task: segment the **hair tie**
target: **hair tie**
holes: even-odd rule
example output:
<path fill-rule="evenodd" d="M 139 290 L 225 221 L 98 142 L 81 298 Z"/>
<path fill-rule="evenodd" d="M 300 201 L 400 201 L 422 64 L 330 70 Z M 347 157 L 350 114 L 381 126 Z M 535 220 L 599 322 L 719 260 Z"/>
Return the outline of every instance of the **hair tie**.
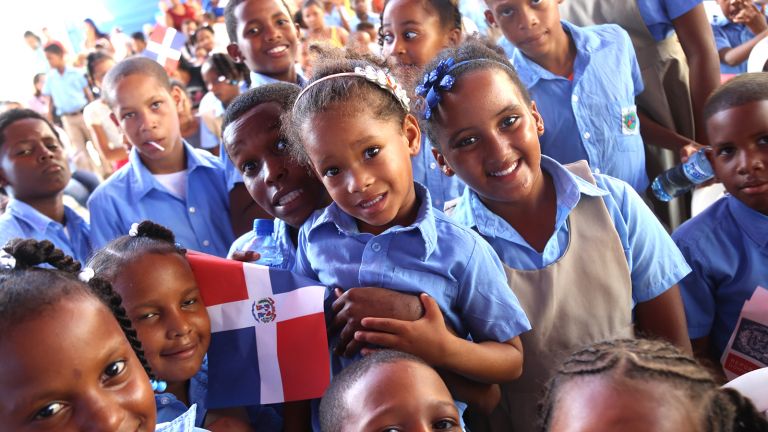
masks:
<path fill-rule="evenodd" d="M 128 234 L 132 237 L 137 237 L 138 235 L 139 223 L 133 223 L 130 228 Z"/>
<path fill-rule="evenodd" d="M 16 261 L 15 257 L 8 253 L 4 251 L 0 255 L 0 268 L 8 270 L 13 270 L 16 265 Z"/>
<path fill-rule="evenodd" d="M 294 103 L 294 109 L 299 100 L 310 88 L 319 83 L 333 78 L 350 76 L 363 78 L 370 82 L 374 83 L 394 96 L 407 113 L 410 111 L 410 100 L 405 89 L 393 78 L 391 74 L 382 69 L 368 65 L 364 68 L 360 67 L 356 67 L 354 72 L 345 72 L 326 76 L 312 82 L 301 90 Z"/>
<path fill-rule="evenodd" d="M 95 273 L 93 269 L 89 267 L 85 267 L 85 268 L 81 270 L 78 274 L 78 279 L 83 282 L 87 284 L 89 283 L 91 279 L 95 276 Z"/>
<path fill-rule="evenodd" d="M 167 382 L 162 380 L 160 380 L 150 379 L 150 381 L 153 392 L 164 392 L 167 388 Z"/>

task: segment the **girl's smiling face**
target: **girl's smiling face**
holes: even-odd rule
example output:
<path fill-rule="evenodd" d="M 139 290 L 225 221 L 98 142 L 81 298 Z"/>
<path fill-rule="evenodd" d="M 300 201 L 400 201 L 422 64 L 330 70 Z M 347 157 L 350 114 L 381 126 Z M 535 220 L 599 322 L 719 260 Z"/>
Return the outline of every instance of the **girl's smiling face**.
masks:
<path fill-rule="evenodd" d="M 535 103 L 528 104 L 521 96 L 517 87 L 506 73 L 494 67 L 466 72 L 457 79 L 452 89 L 441 93 L 442 100 L 433 112 L 435 116 L 433 122 L 439 148 L 434 151 L 439 163 L 446 169 L 454 172 L 471 188 L 475 191 L 490 210 L 500 214 L 499 206 L 525 201 L 539 192 L 543 186 L 540 146 L 538 138 L 544 131 L 543 121 L 536 108 Z"/>
<path fill-rule="evenodd" d="M 173 383 L 185 382 L 199 371 L 210 342 L 210 321 L 206 310 L 201 300 L 198 286 L 186 258 L 176 253 L 161 254 L 145 253 L 126 265 L 115 278 L 112 286 L 122 297 L 127 314 L 136 330 L 153 373 L 163 380 Z"/>
<path fill-rule="evenodd" d="M 156 422 L 155 403 L 148 377 L 112 313 L 95 298 L 82 295 L 76 295 L 51 305 L 40 314 L 13 327 L 0 340 L 0 380 L 0 422 L 4 429 L 16 431 L 79 431 L 96 430 L 123 431 L 154 431 Z"/>

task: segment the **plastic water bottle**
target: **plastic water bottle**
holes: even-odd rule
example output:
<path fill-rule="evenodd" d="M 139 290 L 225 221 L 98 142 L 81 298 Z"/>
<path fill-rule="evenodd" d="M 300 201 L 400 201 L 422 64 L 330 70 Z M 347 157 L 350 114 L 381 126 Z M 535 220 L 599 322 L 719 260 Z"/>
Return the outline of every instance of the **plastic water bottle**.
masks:
<path fill-rule="evenodd" d="M 652 189 L 655 196 L 660 200 L 666 202 L 689 191 L 696 185 L 704 182 L 714 177 L 714 172 L 710 164 L 705 155 L 705 149 L 701 149 L 695 153 L 684 163 L 678 165 L 666 171 L 655 178 L 652 184 Z"/>
<path fill-rule="evenodd" d="M 253 263 L 271 267 L 282 268 L 284 260 L 282 253 L 274 234 L 274 221 L 271 219 L 255 219 L 253 225 L 254 236 L 253 240 L 246 245 L 246 250 L 254 251 L 260 253 L 260 258 Z"/>

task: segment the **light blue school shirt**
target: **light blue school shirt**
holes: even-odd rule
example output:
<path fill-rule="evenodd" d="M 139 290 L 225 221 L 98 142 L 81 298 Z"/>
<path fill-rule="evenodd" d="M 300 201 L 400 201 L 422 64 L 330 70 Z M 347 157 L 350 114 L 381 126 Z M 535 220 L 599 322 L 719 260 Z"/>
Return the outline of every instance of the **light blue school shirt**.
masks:
<path fill-rule="evenodd" d="M 712 31 L 714 36 L 717 51 L 727 48 L 734 48 L 750 40 L 755 37 L 754 33 L 746 26 L 742 24 L 736 24 L 723 17 L 715 17 L 711 24 Z M 720 62 L 720 70 L 722 74 L 739 74 L 747 72 L 747 60 L 737 65 L 733 66 Z"/>
<path fill-rule="evenodd" d="M 277 241 L 277 245 L 283 257 L 283 264 L 278 268 L 293 270 L 295 263 L 296 247 L 293 243 L 290 233 L 290 226 L 281 219 L 274 218 L 274 235 Z M 229 250 L 227 258 L 231 258 L 234 252 L 240 250 L 240 251 L 247 250 L 249 245 L 257 236 L 254 230 L 250 230 L 234 241 Z M 257 260 L 255 263 L 258 264 Z"/>
<path fill-rule="evenodd" d="M 6 212 L 0 216 L 0 247 L 4 246 L 8 241 L 14 238 L 31 238 L 39 241 L 44 240 L 49 240 L 66 254 L 85 264 L 93 249 L 90 236 L 90 225 L 71 208 L 64 206 L 64 215 L 66 226 L 44 215 L 26 203 L 15 199 L 10 199 L 7 205 Z"/>
<path fill-rule="evenodd" d="M 656 41 L 662 41 L 671 35 L 674 31 L 672 20 L 676 19 L 688 12 L 702 2 L 702 0 L 627 0 L 630 1 L 636 1 L 641 16 L 647 28 Z"/>
<path fill-rule="evenodd" d="M 686 314 L 689 335 L 692 340 L 709 335 L 712 344 L 721 355 L 735 327 L 744 302 L 750 298 L 758 285 L 768 288 L 768 216 L 752 209 L 731 195 L 727 195 L 714 203 L 703 212 L 679 227 L 673 234 L 673 238 L 694 270 L 680 282 Z"/>
<path fill-rule="evenodd" d="M 112 175 L 93 192 L 88 202 L 91 218 L 92 239 L 95 247 L 101 247 L 116 237 L 127 235 L 132 224 L 148 219 L 165 226 L 174 231 L 177 241 L 184 247 L 224 258 L 234 238 L 229 218 L 228 193 L 223 169 L 220 160 L 206 151 L 195 149 L 184 141 L 187 171 L 187 198 L 183 200 L 172 194 L 156 180 L 141 160 L 135 148 L 129 154 L 129 163 Z"/>
<path fill-rule="evenodd" d="M 602 197 L 622 244 L 631 275 L 633 304 L 653 299 L 678 282 L 691 270 L 681 253 L 655 216 L 636 192 L 624 182 L 608 176 L 595 174 L 596 186 L 575 175 L 551 158 L 542 155 L 541 168 L 553 178 L 557 199 L 554 233 L 547 243 L 542 253 L 537 252 L 508 222 L 489 210 L 480 200 L 477 194 L 468 188 L 452 214 L 456 221 L 476 230 L 488 241 L 504 263 L 512 268 L 520 270 L 534 270 L 544 268 L 560 259 L 567 251 L 569 239 L 568 217 L 580 200 L 582 195 Z"/>
<path fill-rule="evenodd" d="M 617 25 L 610 24 L 580 28 L 561 20 L 564 29 L 570 36 L 576 47 L 573 82 L 564 77 L 553 74 L 525 56 L 520 50 L 515 49 L 511 60 L 544 120 L 544 133 L 540 139 L 542 153 L 564 164 L 586 159 L 596 173 L 607 174 L 625 181 L 639 192 L 644 192 L 649 183 L 646 172 L 644 146 L 640 134 L 634 98 L 643 91 L 642 78 L 633 47 L 627 33 Z"/>
<path fill-rule="evenodd" d="M 158 432 L 206 432 L 206 429 L 195 427 L 196 420 L 196 407 L 193 405 L 181 415 L 169 422 L 157 424 L 155 431 Z"/>
<path fill-rule="evenodd" d="M 432 145 L 429 139 L 423 133 L 421 147 L 419 153 L 411 158 L 413 177 L 414 181 L 426 187 L 430 194 L 433 207 L 442 211 L 446 202 L 456 199 L 460 196 L 465 187 L 463 181 L 456 176 L 448 176 L 443 173 L 432 152 Z"/>
<path fill-rule="evenodd" d="M 46 75 L 46 81 L 42 90 L 42 93 L 51 97 L 56 109 L 56 114 L 60 116 L 67 114 L 79 113 L 88 102 L 83 90 L 88 87 L 88 83 L 82 70 L 66 67 L 62 75 L 56 68 L 50 69 Z"/>
<path fill-rule="evenodd" d="M 415 295 L 425 292 L 437 301 L 447 322 L 459 337 L 471 336 L 474 341 L 507 341 L 530 329 L 530 324 L 517 299 L 509 287 L 500 261 L 489 245 L 475 233 L 451 221 L 445 214 L 431 206 L 429 192 L 416 182 L 416 194 L 420 204 L 415 222 L 410 227 L 395 226 L 376 236 L 358 231 L 357 220 L 345 213 L 334 203 L 325 209 L 316 211 L 303 225 L 299 233 L 295 272 L 319 281 L 328 288 L 327 298 L 333 298 L 332 291 L 336 286 L 345 289 L 356 287 L 375 286 Z"/>
<path fill-rule="evenodd" d="M 380 26 L 380 15 L 369 11 L 367 15 L 367 22 L 373 24 L 377 30 Z M 350 28 L 350 33 L 357 31 L 356 28 L 362 21 L 358 18 L 357 14 L 353 12 L 352 15 L 348 21 Z"/>

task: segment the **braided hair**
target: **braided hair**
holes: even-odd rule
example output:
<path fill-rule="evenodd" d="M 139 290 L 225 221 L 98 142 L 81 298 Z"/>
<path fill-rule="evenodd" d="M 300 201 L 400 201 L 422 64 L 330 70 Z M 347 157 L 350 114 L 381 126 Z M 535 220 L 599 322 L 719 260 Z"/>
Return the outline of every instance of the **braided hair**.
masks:
<path fill-rule="evenodd" d="M 53 306 L 63 299 L 77 296 L 94 297 L 108 307 L 117 320 L 123 332 L 150 379 L 154 378 L 135 331 L 122 306 L 122 299 L 113 289 L 109 282 L 97 276 L 92 277 L 86 284 L 78 279 L 82 264 L 65 254 L 48 240 L 39 241 L 31 239 L 12 239 L 2 249 L 13 257 L 15 264 L 12 269 L 4 268 L 0 269 L 0 335 L 5 334 L 7 330 L 28 318 L 39 314 L 41 310 Z M 40 265 L 47 265 L 53 268 L 41 268 Z"/>
<path fill-rule="evenodd" d="M 707 415 L 703 422 L 708 432 L 755 432 L 768 431 L 768 421 L 759 413 L 751 402 L 735 390 L 719 388 L 708 371 L 701 366 L 695 359 L 683 353 L 671 344 L 659 341 L 640 339 L 621 339 L 598 342 L 574 353 L 564 361 L 548 384 L 543 399 L 538 406 L 542 431 L 549 430 L 561 388 L 567 383 L 580 377 L 610 375 L 638 381 L 654 381 L 666 383 L 685 393 L 687 399 L 702 406 Z"/>
<path fill-rule="evenodd" d="M 241 80 L 246 82 L 249 88 L 250 86 L 250 72 L 245 64 L 234 62 L 229 55 L 221 53 L 213 53 L 206 60 L 203 66 L 203 69 L 211 69 L 215 71 L 217 75 L 226 77 L 226 78 L 231 84 L 235 84 Z"/>

